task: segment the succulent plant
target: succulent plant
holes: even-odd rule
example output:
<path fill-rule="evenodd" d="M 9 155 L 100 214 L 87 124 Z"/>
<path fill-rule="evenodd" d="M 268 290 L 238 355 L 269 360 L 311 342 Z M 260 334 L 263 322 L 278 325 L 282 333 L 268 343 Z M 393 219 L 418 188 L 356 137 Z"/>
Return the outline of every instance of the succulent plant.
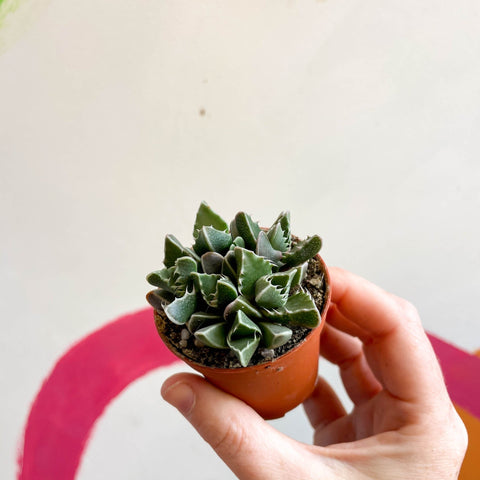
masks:
<path fill-rule="evenodd" d="M 178 325 L 184 325 L 200 344 L 216 349 L 230 349 L 236 356 L 242 366 L 246 366 L 259 346 L 274 349 L 284 345 L 292 337 L 292 327 L 299 326 L 313 328 L 320 323 L 320 315 L 310 294 L 301 287 L 307 272 L 308 261 L 317 254 L 321 247 L 321 239 L 316 234 L 301 241 L 292 240 L 289 212 L 282 212 L 269 229 L 263 229 L 246 213 L 240 211 L 229 225 L 203 201 L 197 213 L 193 232 L 194 242 L 192 248 L 185 247 L 172 234 L 165 237 L 164 262 L 165 267 L 148 275 L 146 281 L 158 288 L 148 293 L 147 300 L 157 310 L 163 310 L 170 321 Z"/>

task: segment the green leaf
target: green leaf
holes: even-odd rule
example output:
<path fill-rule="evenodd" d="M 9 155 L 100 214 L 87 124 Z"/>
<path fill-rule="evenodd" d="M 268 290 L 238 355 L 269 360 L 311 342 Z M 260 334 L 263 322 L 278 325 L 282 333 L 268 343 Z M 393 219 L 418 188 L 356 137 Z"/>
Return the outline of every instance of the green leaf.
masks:
<path fill-rule="evenodd" d="M 179 277 L 188 278 L 190 274 L 197 271 L 197 263 L 192 257 L 187 256 L 185 257 L 181 257 L 176 260 L 174 273 L 175 277 Z"/>
<path fill-rule="evenodd" d="M 239 296 L 225 307 L 224 314 L 225 320 L 231 320 L 235 316 L 238 311 L 241 311 L 250 316 L 248 317 L 262 319 L 262 313 L 249 302 L 244 296 Z"/>
<path fill-rule="evenodd" d="M 193 248 L 198 255 L 202 255 L 208 251 L 215 252 L 222 254 L 225 254 L 228 250 L 232 242 L 232 238 L 230 234 L 216 229 L 210 226 L 207 226 L 200 229 Z"/>
<path fill-rule="evenodd" d="M 164 255 L 165 253 L 164 263 L 166 267 L 171 267 L 175 265 L 176 258 L 182 257 L 189 254 L 180 242 L 174 235 L 169 234 L 165 236 L 165 240 Z"/>
<path fill-rule="evenodd" d="M 159 288 L 149 292 L 146 297 L 148 302 L 154 309 L 158 311 L 163 309 L 164 305 L 172 302 L 175 298 L 174 294 L 168 291 Z"/>
<path fill-rule="evenodd" d="M 236 247 L 234 251 L 237 264 L 238 288 L 239 293 L 250 299 L 253 299 L 255 294 L 255 284 L 259 278 L 272 273 L 272 267 L 270 263 L 262 257 L 258 256 L 251 251 L 238 247 Z"/>
<path fill-rule="evenodd" d="M 236 216 L 230 227 L 232 236 L 234 238 L 241 236 L 245 242 L 245 246 L 250 250 L 255 250 L 257 240 L 260 229 L 258 223 L 254 222 L 249 215 L 243 212 L 239 212 Z"/>
<path fill-rule="evenodd" d="M 264 345 L 268 348 L 274 349 L 279 347 L 283 345 L 289 341 L 293 333 L 291 329 L 282 325 L 280 325 L 268 322 L 259 322 L 259 326 L 262 332 L 262 341 Z"/>
<path fill-rule="evenodd" d="M 159 287 L 165 290 L 173 292 L 170 281 L 170 276 L 171 272 L 166 268 L 159 270 L 155 271 L 147 275 L 146 279 L 151 285 Z"/>
<path fill-rule="evenodd" d="M 195 338 L 205 345 L 212 348 L 224 349 L 229 348 L 226 339 L 228 328 L 227 324 L 223 322 L 204 327 L 198 330 L 194 334 Z"/>
<path fill-rule="evenodd" d="M 234 251 L 230 251 L 225 255 L 222 267 L 222 274 L 228 276 L 232 281 L 237 282 L 237 264 Z"/>
<path fill-rule="evenodd" d="M 294 270 L 295 274 L 292 280 L 291 287 L 292 288 L 301 284 L 306 277 L 307 276 L 308 266 L 308 262 L 306 262 L 301 265 L 290 270 L 288 271 Z"/>
<path fill-rule="evenodd" d="M 318 234 L 299 242 L 288 252 L 283 255 L 282 261 L 289 267 L 295 267 L 300 265 L 307 261 L 313 257 L 320 251 L 322 245 L 322 241 Z"/>
<path fill-rule="evenodd" d="M 208 274 L 219 274 L 222 272 L 222 268 L 224 257 L 216 252 L 207 252 L 202 255 L 201 260 L 201 264 L 204 272 Z"/>
<path fill-rule="evenodd" d="M 227 277 L 222 277 L 217 283 L 216 287 L 216 291 L 214 301 L 216 308 L 223 309 L 238 297 L 238 293 L 236 287 Z"/>
<path fill-rule="evenodd" d="M 261 329 L 241 311 L 238 311 L 235 319 L 227 336 L 227 343 L 230 348 L 235 354 L 243 367 L 246 367 L 258 346 L 261 338 Z"/>
<path fill-rule="evenodd" d="M 217 287 L 217 282 L 222 278 L 221 275 L 213 274 L 197 273 L 193 273 L 192 277 L 197 290 L 201 293 L 202 297 L 207 304 L 211 306 L 215 306 L 212 304 L 214 297 Z"/>
<path fill-rule="evenodd" d="M 221 315 L 204 312 L 196 312 L 192 314 L 186 324 L 187 327 L 190 332 L 193 333 L 201 328 L 217 323 L 222 323 L 222 319 Z"/>
<path fill-rule="evenodd" d="M 245 248 L 245 242 L 242 237 L 238 236 L 236 237 L 235 237 L 230 248 L 231 249 L 233 250 L 236 246 L 240 247 Z"/>
<path fill-rule="evenodd" d="M 257 243 L 255 252 L 257 256 L 261 256 L 269 260 L 274 264 L 279 267 L 283 265 L 281 261 L 282 257 L 282 252 L 273 248 L 268 238 L 267 234 L 263 231 L 261 231 L 258 236 Z"/>
<path fill-rule="evenodd" d="M 286 304 L 288 297 L 288 291 L 281 287 L 273 284 L 271 280 L 271 274 L 260 278 L 255 285 L 255 303 L 259 306 L 268 309 L 276 308 L 284 306 Z"/>
<path fill-rule="evenodd" d="M 191 291 L 187 291 L 184 296 L 180 298 L 176 298 L 173 302 L 166 306 L 164 308 L 165 313 L 169 319 L 169 320 L 178 325 L 183 325 L 188 321 L 190 317 L 195 311 L 197 303 L 195 288 Z"/>
<path fill-rule="evenodd" d="M 228 232 L 228 224 L 216 213 L 210 208 L 206 202 L 202 201 L 196 215 L 196 217 L 193 234 L 194 238 L 196 239 L 199 231 L 202 227 L 206 226 L 210 226 L 218 230 Z"/>
<path fill-rule="evenodd" d="M 290 248 L 291 244 L 290 216 L 289 211 L 283 212 L 278 216 L 276 220 L 270 228 L 267 233 L 267 235 L 274 249 L 285 252 Z"/>
<path fill-rule="evenodd" d="M 289 325 L 302 326 L 308 328 L 313 328 L 319 325 L 320 319 L 320 315 L 311 296 L 306 291 L 301 291 L 289 297 L 285 306 L 274 310 L 264 310 L 263 315 L 274 322 Z"/>

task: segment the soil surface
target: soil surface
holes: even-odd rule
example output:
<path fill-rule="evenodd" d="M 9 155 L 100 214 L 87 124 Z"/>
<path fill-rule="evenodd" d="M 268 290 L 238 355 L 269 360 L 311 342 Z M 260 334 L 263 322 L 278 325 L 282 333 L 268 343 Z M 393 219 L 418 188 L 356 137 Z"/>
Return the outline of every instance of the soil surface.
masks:
<path fill-rule="evenodd" d="M 189 333 L 185 326 L 177 325 L 168 320 L 163 310 L 155 310 L 155 321 L 157 329 L 162 339 L 172 350 L 176 351 L 194 362 L 218 368 L 243 368 L 231 350 L 216 349 L 204 346 L 196 346 L 195 337 Z M 324 274 L 321 264 L 316 257 L 309 261 L 307 275 L 302 285 L 311 295 L 320 313 L 322 313 L 324 308 L 325 289 Z M 311 330 L 304 327 L 291 327 L 293 332 L 291 339 L 284 345 L 275 349 L 258 348 L 248 366 L 261 364 L 272 360 L 286 353 L 303 341 L 307 337 Z M 295 293 L 300 287 L 293 289 L 290 294 Z"/>

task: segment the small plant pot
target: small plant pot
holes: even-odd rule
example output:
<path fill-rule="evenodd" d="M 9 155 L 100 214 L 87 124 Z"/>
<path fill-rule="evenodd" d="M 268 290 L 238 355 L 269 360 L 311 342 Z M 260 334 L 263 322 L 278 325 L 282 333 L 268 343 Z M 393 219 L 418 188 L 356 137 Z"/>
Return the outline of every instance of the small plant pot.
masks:
<path fill-rule="evenodd" d="M 322 321 L 301 342 L 284 354 L 270 361 L 266 361 L 260 364 L 236 368 L 216 368 L 200 364 L 186 357 L 168 338 L 161 327 L 161 316 L 155 311 L 155 319 L 158 333 L 168 348 L 177 356 L 195 370 L 201 373 L 210 383 L 242 400 L 253 408 L 265 419 L 273 419 L 281 417 L 304 401 L 313 391 L 317 376 L 320 347 L 320 335 L 323 328 L 330 300 L 330 280 L 327 268 L 321 257 L 317 254 L 316 259 L 323 273 L 324 291 L 324 296 L 320 311 Z"/>

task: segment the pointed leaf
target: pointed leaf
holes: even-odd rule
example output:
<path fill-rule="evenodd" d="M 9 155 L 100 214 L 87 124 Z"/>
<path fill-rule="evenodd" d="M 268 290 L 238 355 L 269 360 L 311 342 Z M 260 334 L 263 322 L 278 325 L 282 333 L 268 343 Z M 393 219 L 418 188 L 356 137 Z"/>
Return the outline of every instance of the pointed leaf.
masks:
<path fill-rule="evenodd" d="M 272 225 L 268 231 L 267 236 L 273 248 L 278 251 L 285 252 L 287 251 L 289 247 L 280 224 L 277 223 Z"/>
<path fill-rule="evenodd" d="M 202 255 L 201 260 L 201 264 L 204 272 L 208 274 L 219 274 L 222 272 L 222 268 L 224 257 L 216 252 L 207 252 Z"/>
<path fill-rule="evenodd" d="M 195 289 L 192 289 L 192 291 L 187 291 L 184 296 L 180 298 L 176 298 L 173 302 L 163 308 L 169 320 L 178 325 L 183 325 L 188 321 L 190 317 L 195 311 L 197 303 Z"/>
<path fill-rule="evenodd" d="M 267 234 L 270 241 L 273 247 L 274 248 L 283 252 L 287 251 L 291 246 L 290 213 L 287 211 L 280 214 L 272 226 L 269 230 Z"/>
<path fill-rule="evenodd" d="M 212 348 L 224 349 L 228 348 L 226 337 L 228 332 L 228 328 L 227 323 L 223 322 L 204 327 L 198 330 L 194 334 L 195 338 L 205 345 Z"/>
<path fill-rule="evenodd" d="M 251 251 L 238 247 L 236 247 L 234 251 L 237 264 L 238 288 L 239 293 L 250 299 L 253 299 L 255 294 L 255 282 L 261 277 L 272 273 L 272 267 L 270 263 L 262 257 L 258 256 Z"/>
<path fill-rule="evenodd" d="M 238 293 L 236 288 L 234 284 L 227 278 L 229 277 L 224 277 L 217 282 L 215 297 L 214 302 L 216 308 L 223 309 L 238 297 Z"/>
<path fill-rule="evenodd" d="M 228 335 L 228 339 L 234 339 L 243 337 L 248 336 L 255 333 L 261 333 L 259 326 L 254 322 L 242 311 L 238 311 L 235 318 Z"/>
<path fill-rule="evenodd" d="M 239 360 L 242 366 L 246 367 L 257 348 L 260 342 L 261 336 L 261 329 L 241 311 L 239 311 L 227 336 L 227 344 L 235 354 Z"/>
<path fill-rule="evenodd" d="M 218 323 L 222 323 L 222 318 L 220 315 L 204 312 L 195 312 L 186 323 L 188 330 L 193 333 L 201 328 L 214 324 Z"/>
<path fill-rule="evenodd" d="M 255 287 L 255 303 L 259 306 L 268 309 L 276 308 L 284 306 L 286 304 L 288 297 L 288 292 L 283 291 L 281 287 L 272 284 L 271 280 L 271 276 L 264 276 L 257 281 Z"/>
<path fill-rule="evenodd" d="M 292 269 L 296 272 L 292 280 L 291 287 L 292 288 L 301 284 L 306 277 L 307 276 L 308 266 L 308 262 L 306 262 L 301 265 Z"/>
<path fill-rule="evenodd" d="M 174 294 L 168 291 L 159 288 L 149 292 L 146 297 L 148 302 L 154 309 L 158 311 L 162 310 L 165 304 L 172 302 L 175 298 Z"/>
<path fill-rule="evenodd" d="M 232 320 L 238 311 L 241 311 L 248 315 L 251 318 L 256 318 L 261 319 L 262 315 L 260 311 L 251 304 L 244 296 L 239 296 L 225 307 L 224 314 L 224 318 L 227 320 Z"/>
<path fill-rule="evenodd" d="M 222 267 L 222 274 L 228 276 L 233 282 L 237 283 L 237 264 L 234 251 L 230 251 L 225 255 Z"/>
<path fill-rule="evenodd" d="M 289 341 L 293 333 L 291 329 L 285 326 L 272 323 L 268 322 L 259 322 L 259 326 L 262 332 L 262 341 L 264 345 L 268 348 L 277 348 L 283 345 Z"/>
<path fill-rule="evenodd" d="M 283 255 L 282 261 L 289 267 L 295 267 L 300 265 L 307 261 L 311 258 L 315 256 L 320 250 L 322 245 L 322 241 L 318 234 L 299 242 L 288 252 Z"/>
<path fill-rule="evenodd" d="M 281 262 L 282 256 L 282 252 L 273 248 L 268 238 L 267 234 L 263 231 L 261 231 L 258 236 L 256 248 L 255 252 L 258 256 L 262 256 L 273 263 L 278 266 L 282 266 L 284 264 Z"/>
<path fill-rule="evenodd" d="M 174 235 L 168 234 L 165 238 L 164 255 L 165 253 L 164 263 L 166 267 L 170 267 L 174 266 L 176 260 L 180 257 L 187 255 L 188 253 L 180 242 Z"/>
<path fill-rule="evenodd" d="M 216 229 L 210 226 L 200 228 L 195 243 L 193 247 L 195 252 L 199 255 L 202 255 L 208 251 L 217 252 L 223 255 L 229 248 L 232 242 L 232 238 L 230 234 Z"/>
<path fill-rule="evenodd" d="M 253 251 L 255 249 L 257 240 L 260 229 L 257 223 L 253 221 L 249 215 L 243 212 L 239 212 L 236 216 L 233 222 L 233 230 L 231 224 L 231 233 L 233 238 L 238 236 L 242 237 L 245 242 L 245 247 Z"/>
<path fill-rule="evenodd" d="M 285 306 L 274 310 L 264 310 L 263 315 L 274 322 L 289 325 L 295 325 L 310 328 L 316 327 L 320 321 L 320 315 L 311 296 L 306 291 L 301 291 L 289 297 Z"/>
<path fill-rule="evenodd" d="M 228 231 L 228 226 L 226 222 L 216 213 L 210 208 L 206 202 L 202 201 L 196 215 L 196 217 L 193 234 L 194 238 L 196 239 L 199 231 L 202 227 L 207 226 L 211 226 L 218 230 L 224 231 Z"/>
<path fill-rule="evenodd" d="M 207 274 L 193 273 L 192 277 L 197 290 L 201 293 L 202 297 L 207 304 L 213 306 L 212 303 L 216 291 L 217 283 L 222 277 L 220 275 L 212 274 Z"/>
<path fill-rule="evenodd" d="M 170 284 L 170 271 L 166 268 L 160 270 L 149 273 L 146 278 L 148 282 L 152 285 L 156 286 L 168 291 L 172 291 Z"/>
<path fill-rule="evenodd" d="M 187 256 L 185 257 L 181 257 L 176 260 L 175 265 L 175 269 L 174 274 L 176 277 L 180 277 L 189 278 L 190 274 L 197 271 L 197 263 L 192 257 Z"/>

